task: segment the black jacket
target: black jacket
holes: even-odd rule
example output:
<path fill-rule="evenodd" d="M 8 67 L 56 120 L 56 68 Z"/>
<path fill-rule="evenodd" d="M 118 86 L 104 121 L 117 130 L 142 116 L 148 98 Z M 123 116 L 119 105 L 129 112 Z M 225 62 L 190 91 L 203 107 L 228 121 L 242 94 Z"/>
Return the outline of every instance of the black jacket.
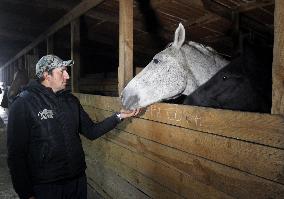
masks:
<path fill-rule="evenodd" d="M 96 139 L 112 129 L 120 122 L 115 115 L 112 116 L 99 123 L 94 123 L 83 109 L 77 98 L 67 91 L 60 91 L 55 93 L 49 88 L 47 88 L 36 81 L 32 81 L 28 86 L 15 100 L 12 105 L 9 112 L 7 134 L 8 164 L 12 178 L 13 185 L 20 198 L 27 198 L 33 195 L 32 186 L 36 184 L 54 182 L 62 180 L 70 179 L 83 174 L 86 168 L 86 164 L 79 133 L 90 139 Z"/>

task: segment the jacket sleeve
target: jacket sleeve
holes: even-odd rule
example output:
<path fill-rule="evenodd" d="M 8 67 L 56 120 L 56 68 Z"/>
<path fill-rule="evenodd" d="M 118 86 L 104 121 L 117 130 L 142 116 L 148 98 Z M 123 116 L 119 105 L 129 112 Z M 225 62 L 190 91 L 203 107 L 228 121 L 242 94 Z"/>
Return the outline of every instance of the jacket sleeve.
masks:
<path fill-rule="evenodd" d="M 20 97 L 14 101 L 9 111 L 7 131 L 7 138 L 8 160 L 7 158 L 8 163 L 8 167 L 9 167 L 13 185 L 15 190 L 19 196 L 21 198 L 25 199 L 33 196 L 33 193 L 31 181 L 29 174 L 28 167 L 28 148 L 30 129 L 28 123 L 28 116 L 24 100 Z"/>
<path fill-rule="evenodd" d="M 78 106 L 80 106 L 79 110 L 80 114 L 80 133 L 82 134 L 89 139 L 93 140 L 100 137 L 101 136 L 113 129 L 120 123 L 120 121 L 116 116 L 115 114 L 107 118 L 100 122 L 96 123 L 94 123 L 87 113 L 86 113 L 81 105 Z"/>

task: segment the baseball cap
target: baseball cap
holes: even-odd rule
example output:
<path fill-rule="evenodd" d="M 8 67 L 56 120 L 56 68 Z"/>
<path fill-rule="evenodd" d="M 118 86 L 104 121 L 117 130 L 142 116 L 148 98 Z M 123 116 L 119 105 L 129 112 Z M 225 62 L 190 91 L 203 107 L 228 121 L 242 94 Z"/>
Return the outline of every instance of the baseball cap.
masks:
<path fill-rule="evenodd" d="M 62 59 L 55 55 L 53 55 L 49 54 L 51 55 L 46 55 L 44 56 L 37 62 L 36 67 L 36 76 L 40 79 L 45 71 L 49 71 L 53 69 L 62 67 L 71 66 L 74 64 L 74 61 L 72 60 L 63 61 Z"/>

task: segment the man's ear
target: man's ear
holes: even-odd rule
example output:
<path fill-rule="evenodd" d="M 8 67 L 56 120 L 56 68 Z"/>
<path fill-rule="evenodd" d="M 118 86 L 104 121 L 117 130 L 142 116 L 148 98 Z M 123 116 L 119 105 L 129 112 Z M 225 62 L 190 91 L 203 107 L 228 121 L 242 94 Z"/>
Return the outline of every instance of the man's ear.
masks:
<path fill-rule="evenodd" d="M 45 81 L 48 77 L 48 72 L 45 71 L 43 74 L 43 76 L 42 76 Z"/>

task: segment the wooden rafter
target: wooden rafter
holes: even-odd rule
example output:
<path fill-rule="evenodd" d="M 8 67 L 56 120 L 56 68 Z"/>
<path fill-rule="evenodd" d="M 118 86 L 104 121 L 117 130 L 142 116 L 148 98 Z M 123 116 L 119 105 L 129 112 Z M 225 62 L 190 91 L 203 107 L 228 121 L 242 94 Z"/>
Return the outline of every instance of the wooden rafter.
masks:
<path fill-rule="evenodd" d="M 88 11 L 90 9 L 96 6 L 105 0 L 85 0 L 79 4 L 73 9 L 54 24 L 44 32 L 31 43 L 22 50 L 13 58 L 6 63 L 0 68 L 2 69 L 8 66 L 13 62 L 22 56 L 27 53 L 44 40 L 49 36 L 53 34 L 63 27 L 68 24 L 72 21 Z"/>

